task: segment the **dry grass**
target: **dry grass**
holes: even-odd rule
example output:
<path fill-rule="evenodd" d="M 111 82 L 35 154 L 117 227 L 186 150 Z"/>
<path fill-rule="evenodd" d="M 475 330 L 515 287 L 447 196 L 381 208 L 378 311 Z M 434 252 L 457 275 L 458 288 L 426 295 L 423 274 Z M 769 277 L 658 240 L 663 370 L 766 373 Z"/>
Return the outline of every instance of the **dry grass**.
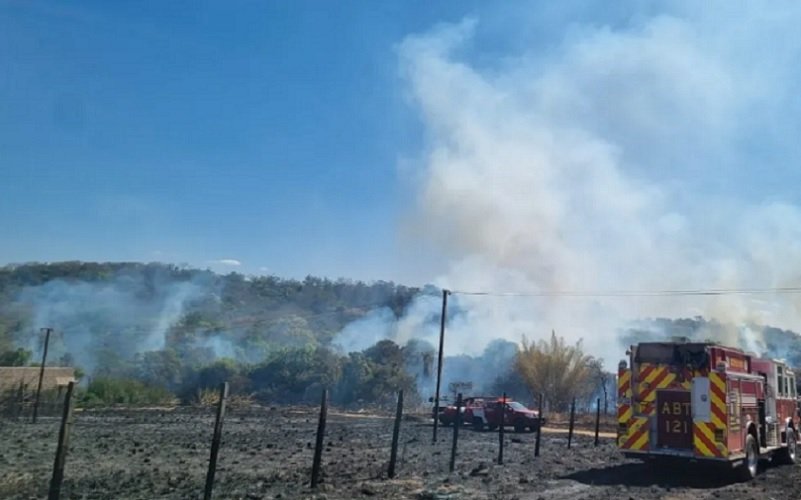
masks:
<path fill-rule="evenodd" d="M 220 394 L 218 389 L 204 389 L 199 391 L 195 403 L 201 406 L 215 406 L 219 404 Z M 240 408 L 249 407 L 254 405 L 254 400 L 249 394 L 229 394 L 226 404 L 230 407 Z"/>
<path fill-rule="evenodd" d="M 548 427 L 560 428 L 562 427 L 566 428 L 569 427 L 569 411 L 562 413 L 553 413 L 545 415 Z M 595 413 L 587 414 L 582 413 L 575 416 L 575 422 L 574 427 L 577 429 L 594 430 L 596 417 Z M 602 432 L 616 432 L 617 426 L 617 417 L 614 415 L 607 415 L 601 414 L 599 427 Z"/>

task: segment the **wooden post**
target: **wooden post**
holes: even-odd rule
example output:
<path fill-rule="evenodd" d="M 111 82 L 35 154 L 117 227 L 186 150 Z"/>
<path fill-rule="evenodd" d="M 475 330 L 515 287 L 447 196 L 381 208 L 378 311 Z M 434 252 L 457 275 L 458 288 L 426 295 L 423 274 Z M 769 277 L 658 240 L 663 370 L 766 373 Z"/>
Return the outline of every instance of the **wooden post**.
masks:
<path fill-rule="evenodd" d="M 441 380 L 442 372 L 443 359 L 444 339 L 446 320 L 448 290 L 442 290 L 442 304 L 440 328 L 439 347 L 438 356 L 437 375 L 434 405 L 434 420 L 432 442 L 436 444 L 439 419 L 440 397 Z"/>
<path fill-rule="evenodd" d="M 391 452 L 388 473 L 389 478 L 395 478 L 395 470 L 399 437 L 403 408 L 403 390 L 400 390 L 398 394 L 395 418 L 391 448 Z"/>
<path fill-rule="evenodd" d="M 456 406 L 457 410 L 455 418 L 453 423 L 454 427 L 451 455 L 449 467 L 450 472 L 453 472 L 455 468 L 455 464 L 457 448 L 458 444 L 458 435 L 462 420 L 462 394 L 458 393 L 457 397 Z"/>
<path fill-rule="evenodd" d="M 539 396 L 538 412 L 539 420 L 539 424 L 537 428 L 536 438 L 535 443 L 535 457 L 539 457 L 540 453 L 541 430 L 543 423 L 543 396 L 542 392 Z"/>
<path fill-rule="evenodd" d="M 316 488 L 319 481 L 319 477 L 321 466 L 321 459 L 324 442 L 324 438 L 327 415 L 328 392 L 326 388 L 322 392 L 322 398 L 317 431 L 315 448 L 312 471 L 311 484 L 311 488 Z"/>
<path fill-rule="evenodd" d="M 499 406 L 500 413 L 499 434 L 499 447 L 498 464 L 502 465 L 503 463 L 504 439 L 505 429 L 505 417 L 507 394 L 504 392 L 502 397 L 502 401 Z"/>
<path fill-rule="evenodd" d="M 223 382 L 220 387 L 220 397 L 217 410 L 209 463 L 206 480 L 204 494 L 204 500 L 211 500 L 217 461 L 221 438 L 221 434 L 226 407 L 226 401 L 228 394 L 228 382 Z"/>
<path fill-rule="evenodd" d="M 15 418 L 19 419 L 19 417 L 23 415 L 24 397 L 24 388 L 23 381 L 21 378 L 18 391 Z"/>
<path fill-rule="evenodd" d="M 575 399 L 574 397 L 571 404 L 570 415 L 569 425 L 568 444 L 568 450 L 571 446 L 574 428 L 575 412 Z"/>
<path fill-rule="evenodd" d="M 600 398 L 597 398 L 596 407 L 596 414 L 595 431 L 595 435 L 594 446 L 598 448 L 599 442 L 599 435 L 600 413 Z"/>
<path fill-rule="evenodd" d="M 49 488 L 48 500 L 59 500 L 61 487 L 64 475 L 64 468 L 69 445 L 69 437 L 71 428 L 73 423 L 72 420 L 73 411 L 72 404 L 72 398 L 75 382 L 69 382 L 63 408 L 62 418 L 60 427 L 57 447 L 52 476 Z"/>
<path fill-rule="evenodd" d="M 49 342 L 52 328 L 43 328 L 46 334 L 43 351 L 43 355 L 35 398 L 32 418 L 32 422 L 36 423 L 38 415 L 38 411 L 41 391 L 42 390 L 43 380 L 48 349 Z"/>

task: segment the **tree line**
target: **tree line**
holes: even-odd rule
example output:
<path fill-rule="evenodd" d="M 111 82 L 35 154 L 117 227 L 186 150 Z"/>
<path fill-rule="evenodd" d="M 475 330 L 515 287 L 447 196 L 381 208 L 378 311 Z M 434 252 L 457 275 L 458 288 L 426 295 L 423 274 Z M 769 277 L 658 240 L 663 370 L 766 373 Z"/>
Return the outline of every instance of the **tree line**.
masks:
<path fill-rule="evenodd" d="M 322 386 L 330 389 L 333 401 L 344 406 L 390 402 L 399 388 L 423 401 L 433 394 L 436 353 L 429 343 L 413 340 L 402 346 L 386 339 L 357 352 L 344 353 L 332 341 L 346 325 L 382 307 L 399 319 L 422 290 L 386 282 L 366 283 L 308 277 L 299 281 L 269 276 L 219 275 L 214 272 L 164 264 L 64 262 L 49 264 L 29 264 L 0 268 L 0 365 L 22 366 L 35 363 L 31 355 L 41 349 L 38 327 L 55 325 L 57 332 L 51 343 L 50 364 L 78 366 L 85 373 L 85 404 L 158 404 L 168 401 L 194 402 L 224 379 L 230 382 L 233 391 L 267 404 L 313 402 Z M 452 356 L 445 359 L 445 387 L 467 382 L 474 392 L 510 392 L 523 401 L 532 402 L 535 394 L 545 393 L 549 408 L 563 409 L 568 394 L 588 400 L 603 392 L 611 394 L 609 374 L 603 372 L 600 361 L 584 354 L 580 344 L 568 344 L 554 334 L 549 341 L 514 343 L 497 339 L 479 356 Z M 167 317 L 169 321 L 158 338 L 151 338 Z M 439 319 L 432 317 L 432 330 Z"/>

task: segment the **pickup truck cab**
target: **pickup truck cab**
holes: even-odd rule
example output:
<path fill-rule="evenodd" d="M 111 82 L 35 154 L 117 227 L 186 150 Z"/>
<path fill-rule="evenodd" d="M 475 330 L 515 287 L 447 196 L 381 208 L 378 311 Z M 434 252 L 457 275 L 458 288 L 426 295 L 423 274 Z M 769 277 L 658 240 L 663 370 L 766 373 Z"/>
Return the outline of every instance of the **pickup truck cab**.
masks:
<path fill-rule="evenodd" d="M 462 424 L 473 422 L 473 414 L 474 410 L 483 408 L 485 403 L 486 398 L 480 397 L 467 397 L 462 400 L 462 405 L 460 409 L 462 415 L 461 420 Z M 443 425 L 447 426 L 455 422 L 458 411 L 456 405 L 450 405 L 443 408 L 439 415 L 439 420 Z"/>
<path fill-rule="evenodd" d="M 480 431 L 485 429 L 494 430 L 498 428 L 503 420 L 504 427 L 513 427 L 516 432 L 535 431 L 540 425 L 544 425 L 545 421 L 536 410 L 529 409 L 522 404 L 513 400 L 494 397 L 490 398 L 484 397 L 470 397 L 464 399 L 461 409 L 462 417 L 461 421 L 465 424 L 471 424 L 475 429 Z M 440 414 L 439 419 L 442 424 L 447 426 L 454 422 L 457 414 L 457 406 L 448 406 Z"/>
<path fill-rule="evenodd" d="M 484 405 L 484 410 L 483 415 L 479 413 L 474 412 L 473 417 L 473 424 L 475 428 L 481 430 L 485 426 L 491 430 L 497 429 L 503 420 L 504 426 L 512 426 L 516 432 L 523 432 L 526 430 L 533 432 L 537 430 L 540 425 L 544 425 L 545 419 L 540 417 L 539 413 L 535 410 L 531 410 L 519 402 L 506 399 L 499 398 L 495 401 L 489 402 Z"/>

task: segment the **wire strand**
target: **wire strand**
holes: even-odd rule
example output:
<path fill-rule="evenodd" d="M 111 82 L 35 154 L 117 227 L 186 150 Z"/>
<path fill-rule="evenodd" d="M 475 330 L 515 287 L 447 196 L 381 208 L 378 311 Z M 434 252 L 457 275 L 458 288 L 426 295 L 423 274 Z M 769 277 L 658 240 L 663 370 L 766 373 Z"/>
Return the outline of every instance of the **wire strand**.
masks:
<path fill-rule="evenodd" d="M 451 295 L 508 297 L 561 297 L 574 298 L 629 297 L 661 297 L 684 296 L 709 296 L 742 295 L 787 294 L 801 294 L 801 287 L 776 287 L 774 288 L 754 288 L 702 289 L 634 290 L 595 290 L 580 291 L 576 290 L 546 290 L 535 292 L 476 291 L 462 290 L 448 290 Z"/>

